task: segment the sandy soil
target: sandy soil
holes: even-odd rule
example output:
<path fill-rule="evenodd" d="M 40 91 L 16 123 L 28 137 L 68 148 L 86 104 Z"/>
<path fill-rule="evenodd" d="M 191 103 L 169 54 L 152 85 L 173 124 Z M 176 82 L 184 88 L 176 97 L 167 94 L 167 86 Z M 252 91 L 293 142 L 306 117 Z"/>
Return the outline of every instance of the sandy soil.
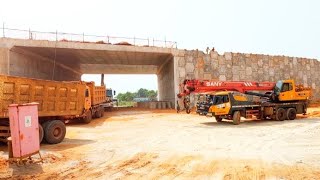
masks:
<path fill-rule="evenodd" d="M 6 158 L 7 154 L 5 146 L 0 147 L 0 178 L 23 179 L 164 179 L 294 179 L 320 179 L 320 127 L 319 108 L 312 107 L 306 116 L 300 116 L 298 120 L 281 122 L 271 121 L 244 120 L 240 125 L 236 126 L 229 122 L 218 123 L 211 117 L 206 117 L 193 114 L 176 114 L 175 111 L 165 110 L 152 111 L 146 110 L 129 110 L 123 111 L 105 112 L 105 117 L 95 120 L 89 124 L 68 124 L 66 138 L 62 143 L 55 145 L 42 144 L 41 151 L 45 162 L 29 164 L 19 167 L 13 164 L 8 165 Z"/>

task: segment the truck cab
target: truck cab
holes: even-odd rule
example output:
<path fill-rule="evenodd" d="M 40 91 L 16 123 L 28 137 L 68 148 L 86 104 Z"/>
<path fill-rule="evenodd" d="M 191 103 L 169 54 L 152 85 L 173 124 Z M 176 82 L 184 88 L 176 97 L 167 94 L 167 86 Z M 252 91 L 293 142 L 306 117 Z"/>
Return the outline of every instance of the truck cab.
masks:
<path fill-rule="evenodd" d="M 84 106 L 85 110 L 89 110 L 91 107 L 91 94 L 89 86 L 86 86 L 85 93 L 85 105 Z"/>
<path fill-rule="evenodd" d="M 217 92 L 213 98 L 213 102 L 211 108 L 210 106 L 209 112 L 213 113 L 216 115 L 225 115 L 229 113 L 231 109 L 229 109 L 233 106 L 251 105 L 255 103 L 251 101 L 248 101 L 248 99 L 246 95 L 237 92 L 227 91 L 223 91 L 221 92 Z"/>
<path fill-rule="evenodd" d="M 118 103 L 117 99 L 114 98 L 115 94 L 116 96 L 116 91 L 112 90 L 114 89 L 108 88 L 106 90 L 106 102 L 103 104 L 104 108 L 111 108 L 115 106 L 116 105 L 118 105 Z"/>
<path fill-rule="evenodd" d="M 208 113 L 212 113 L 212 117 L 213 116 L 216 118 L 217 122 L 221 122 L 223 118 L 227 119 L 232 120 L 234 119 L 234 115 L 238 116 L 234 122 L 234 124 L 239 124 L 240 122 L 240 116 L 246 117 L 247 115 L 247 111 L 249 112 L 255 112 L 257 107 L 260 107 L 253 101 L 249 101 L 246 95 L 237 92 L 229 91 L 220 91 L 222 92 L 218 92 L 214 95 L 212 104 L 209 109 Z M 249 106 L 251 109 L 250 111 L 246 110 Z"/>
<path fill-rule="evenodd" d="M 209 109 L 212 104 L 214 96 L 215 93 L 213 92 L 209 93 L 203 93 L 198 95 L 198 100 L 196 104 L 196 112 L 200 115 L 207 115 Z"/>

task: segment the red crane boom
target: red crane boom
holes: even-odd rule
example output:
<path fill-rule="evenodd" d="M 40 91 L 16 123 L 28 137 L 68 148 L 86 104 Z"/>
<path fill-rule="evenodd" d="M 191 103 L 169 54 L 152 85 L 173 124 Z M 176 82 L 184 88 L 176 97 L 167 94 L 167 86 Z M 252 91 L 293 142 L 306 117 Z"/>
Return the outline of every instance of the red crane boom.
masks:
<path fill-rule="evenodd" d="M 220 81 L 198 80 L 186 80 L 181 84 L 180 85 L 180 92 L 178 95 L 179 98 L 190 94 L 191 93 L 201 93 L 205 92 L 226 90 L 231 91 L 237 91 L 243 93 L 250 91 L 272 91 L 276 83 L 272 82 L 267 82 L 245 81 Z"/>

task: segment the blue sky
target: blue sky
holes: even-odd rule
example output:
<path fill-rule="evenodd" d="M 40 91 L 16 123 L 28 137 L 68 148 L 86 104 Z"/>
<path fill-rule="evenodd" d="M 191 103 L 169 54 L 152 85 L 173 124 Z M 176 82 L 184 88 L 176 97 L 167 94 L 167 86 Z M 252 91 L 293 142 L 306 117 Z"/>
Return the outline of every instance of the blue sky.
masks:
<path fill-rule="evenodd" d="M 5 22 L 6 26 L 14 28 L 31 29 L 43 31 L 53 31 L 57 29 L 63 32 L 82 33 L 104 35 L 153 38 L 170 40 L 178 42 L 178 47 L 182 49 L 197 49 L 204 50 L 207 46 L 216 48 L 219 53 L 228 52 L 241 52 L 304 57 L 320 59 L 320 1 L 314 0 L 217 0 L 199 0 L 195 1 L 187 0 L 163 0 L 159 1 L 141 0 L 132 1 L 128 0 L 82 1 L 66 1 L 58 0 L 49 2 L 37 0 L 21 1 L 12 0 L 1 2 L 0 11 L 0 22 Z M 130 79 L 143 82 L 156 80 L 145 79 L 141 76 Z"/>

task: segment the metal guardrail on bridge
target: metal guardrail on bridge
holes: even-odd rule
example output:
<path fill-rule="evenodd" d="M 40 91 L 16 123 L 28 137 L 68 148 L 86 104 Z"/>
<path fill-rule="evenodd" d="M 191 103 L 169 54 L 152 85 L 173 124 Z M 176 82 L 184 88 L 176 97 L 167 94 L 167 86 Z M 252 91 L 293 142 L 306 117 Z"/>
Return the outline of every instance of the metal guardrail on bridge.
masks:
<path fill-rule="evenodd" d="M 87 43 L 106 44 L 123 45 L 146 46 L 163 47 L 168 48 L 177 48 L 177 42 L 170 41 L 164 40 L 159 40 L 147 38 L 127 37 L 103 36 L 82 34 L 69 33 L 59 32 L 58 31 L 54 32 L 46 32 L 30 30 L 17 29 L 7 28 L 3 24 L 3 27 L 1 27 L 2 33 L 0 33 L 0 37 L 13 38 L 21 39 L 44 40 L 54 41 L 69 42 L 78 42 Z"/>

